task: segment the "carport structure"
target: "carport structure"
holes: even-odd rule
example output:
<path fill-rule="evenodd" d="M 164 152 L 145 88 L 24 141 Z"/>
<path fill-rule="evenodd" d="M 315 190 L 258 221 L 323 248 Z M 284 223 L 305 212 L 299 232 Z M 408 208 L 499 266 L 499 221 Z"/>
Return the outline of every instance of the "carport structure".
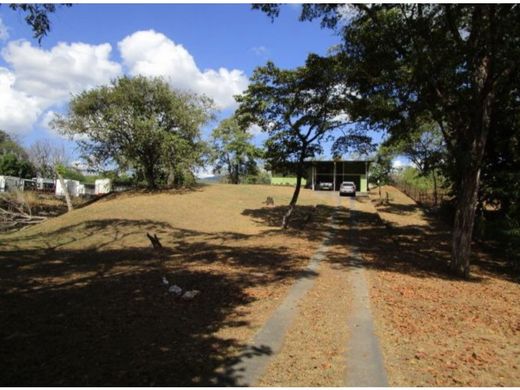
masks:
<path fill-rule="evenodd" d="M 355 183 L 358 192 L 367 193 L 367 185 L 368 173 L 370 161 L 334 160 L 326 161 L 311 161 L 307 162 L 307 186 L 314 190 L 318 190 L 321 182 L 331 182 L 335 191 L 338 191 L 340 186 L 343 181 L 350 181 Z"/>

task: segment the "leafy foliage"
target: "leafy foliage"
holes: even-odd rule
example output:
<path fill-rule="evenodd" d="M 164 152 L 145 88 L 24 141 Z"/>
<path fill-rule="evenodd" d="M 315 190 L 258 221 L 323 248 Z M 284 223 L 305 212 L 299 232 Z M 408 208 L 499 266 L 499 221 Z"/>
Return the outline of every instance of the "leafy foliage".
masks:
<path fill-rule="evenodd" d="M 449 171 L 457 201 L 453 232 L 451 269 L 466 276 L 469 272 L 470 246 L 479 186 L 479 178 L 484 159 L 488 137 L 504 137 L 499 123 L 504 111 L 518 107 L 518 75 L 520 27 L 518 23 L 520 9 L 514 5 L 495 5 L 408 4 L 392 5 L 388 4 L 360 5 L 347 10 L 349 14 L 345 19 L 345 7 L 335 4 L 304 5 L 301 20 L 321 19 L 322 26 L 335 29 L 343 36 L 343 43 L 337 50 L 333 60 L 343 59 L 344 83 L 356 92 L 348 109 L 353 120 L 365 122 L 374 129 L 385 129 L 392 135 L 405 134 L 419 126 L 424 117 L 432 118 L 442 132 L 448 153 Z M 268 15 L 274 16 L 278 5 L 267 8 Z"/>
<path fill-rule="evenodd" d="M 248 88 L 243 95 L 236 97 L 240 105 L 238 112 L 239 117 L 244 124 L 258 124 L 269 136 L 265 143 L 266 149 L 265 154 L 269 167 L 278 168 L 295 163 L 297 179 L 289 210 L 284 219 L 283 226 L 286 227 L 299 195 L 305 159 L 313 157 L 322 152 L 321 142 L 327 138 L 332 130 L 346 126 L 343 118 L 345 101 L 348 95 L 337 77 L 337 73 L 333 66 L 323 66 L 327 60 L 316 55 L 309 55 L 306 65 L 292 70 L 282 70 L 269 61 L 265 66 L 255 69 Z"/>
<path fill-rule="evenodd" d="M 10 176 L 14 176 L 24 178 L 32 178 L 34 174 L 34 168 L 30 162 L 25 159 L 21 159 L 12 153 L 9 153 L 0 155 L 0 174 Z"/>
<path fill-rule="evenodd" d="M 205 97 L 172 90 L 164 80 L 157 78 L 147 78 L 140 76 L 135 78 L 125 77 L 117 79 L 110 85 L 83 92 L 73 98 L 70 103 L 68 116 L 57 116 L 52 123 L 55 128 L 72 137 L 82 136 L 77 141 L 83 153 L 96 161 L 103 162 L 108 165 L 115 164 L 122 170 L 131 169 L 145 179 L 149 188 L 155 188 L 160 183 L 181 184 L 193 177 L 192 170 L 201 164 L 206 147 L 200 138 L 200 128 L 213 117 L 212 101 Z"/>
<path fill-rule="evenodd" d="M 23 147 L 18 144 L 9 134 L 1 130 L 0 131 L 0 174 L 3 175 L 13 176 L 25 178 L 31 178 L 34 174 L 34 168 L 29 160 L 26 152 Z"/>
<path fill-rule="evenodd" d="M 215 173 L 221 174 L 225 173 L 230 183 L 237 184 L 247 177 L 254 176 L 257 172 L 257 166 L 256 159 L 261 157 L 261 150 L 251 143 L 252 135 L 246 131 L 248 129 L 241 126 L 237 118 L 233 116 L 222 121 L 212 132 L 212 140 L 213 156 L 215 163 Z"/>
<path fill-rule="evenodd" d="M 51 29 L 51 23 L 49 18 L 49 14 L 54 13 L 60 5 L 54 4 L 23 4 L 14 3 L 9 5 L 12 10 L 19 10 L 25 13 L 25 22 L 33 29 L 33 36 L 40 44 L 42 39 L 46 36 Z M 66 6 L 70 6 L 70 4 L 63 4 Z"/>
<path fill-rule="evenodd" d="M 251 83 L 245 93 L 237 98 L 240 104 L 239 113 L 242 121 L 259 125 L 270 136 L 266 142 L 266 157 L 270 167 L 278 167 L 288 163 L 298 163 L 303 167 L 304 160 L 322 152 L 320 144 L 330 133 L 334 129 L 345 126 L 345 122 L 340 116 L 344 111 L 345 92 L 338 81 L 333 68 L 322 66 L 324 59 L 312 54 L 307 60 L 306 65 L 292 70 L 281 70 L 271 62 L 256 69 L 251 79 Z"/>

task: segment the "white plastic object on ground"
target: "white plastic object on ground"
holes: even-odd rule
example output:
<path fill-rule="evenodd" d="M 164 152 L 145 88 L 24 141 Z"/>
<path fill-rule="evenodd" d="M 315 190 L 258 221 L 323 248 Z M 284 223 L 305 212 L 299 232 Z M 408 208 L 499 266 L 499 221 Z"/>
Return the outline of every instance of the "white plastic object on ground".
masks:
<path fill-rule="evenodd" d="M 188 300 L 192 299 L 200 293 L 200 291 L 198 290 L 190 290 L 192 291 L 188 291 L 183 294 L 182 298 Z"/>
<path fill-rule="evenodd" d="M 168 290 L 169 292 L 174 294 L 178 296 L 182 293 L 182 289 L 178 286 L 176 285 L 172 285 Z"/>

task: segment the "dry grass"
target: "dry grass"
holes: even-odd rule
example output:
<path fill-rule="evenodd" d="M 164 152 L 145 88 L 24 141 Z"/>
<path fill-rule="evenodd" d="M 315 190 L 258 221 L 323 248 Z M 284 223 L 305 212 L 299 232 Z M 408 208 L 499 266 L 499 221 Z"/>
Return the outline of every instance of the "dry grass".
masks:
<path fill-rule="evenodd" d="M 370 272 L 372 287 L 371 293 L 391 385 L 396 386 L 518 386 L 520 380 L 520 285 L 501 273 L 499 263 L 475 248 L 474 278 L 470 282 L 451 278 L 447 272 L 446 262 L 449 257 L 449 228 L 427 217 L 408 197 L 391 187 L 387 187 L 391 201 L 388 206 L 377 206 L 377 210 L 386 227 L 377 220 L 376 211 L 368 201 L 361 208 L 358 240 L 372 240 L 373 245 L 366 247 L 365 256 Z M 376 202 L 378 196 L 375 192 L 371 197 Z"/>
<path fill-rule="evenodd" d="M 350 306 L 351 292 L 348 288 L 347 270 L 342 266 L 324 261 L 319 268 L 316 283 L 299 304 L 299 313 L 288 331 L 282 348 L 278 355 L 272 360 L 258 386 L 306 387 L 329 386 L 343 386 L 345 378 L 345 359 L 348 337 L 348 330 L 346 324 Z M 337 249 L 343 252 L 344 248 Z"/>
<path fill-rule="evenodd" d="M 291 187 L 212 185 L 186 192 L 134 193 L 114 195 L 19 233 L 0 236 L 1 317 L 0 384 L 5 385 L 166 385 L 232 384 L 235 373 L 228 373 L 223 378 L 217 375 L 233 364 L 240 350 L 274 309 L 321 240 L 324 220 L 332 211 L 326 205 L 318 207 L 305 229 L 299 229 L 305 217 L 319 200 L 312 191 L 304 190 L 301 195 L 300 210 L 290 230 L 282 231 L 278 226 L 292 191 Z M 202 293 L 190 303 L 174 298 L 161 283 L 162 275 L 185 289 L 198 289 Z M 161 252 L 152 250 L 145 232 L 157 233 L 164 248 Z M 268 195 L 274 198 L 276 207 L 266 207 L 262 204 Z"/>

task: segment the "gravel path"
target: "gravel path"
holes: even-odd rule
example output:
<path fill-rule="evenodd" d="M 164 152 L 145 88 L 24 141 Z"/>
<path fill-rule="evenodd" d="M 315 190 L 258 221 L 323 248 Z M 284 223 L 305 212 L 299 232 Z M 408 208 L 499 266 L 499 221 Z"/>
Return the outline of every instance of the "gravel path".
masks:
<path fill-rule="evenodd" d="M 357 387 L 379 387 L 388 386 L 388 382 L 379 340 L 374 331 L 374 322 L 370 306 L 370 300 L 369 291 L 366 278 L 366 272 L 363 266 L 363 261 L 356 247 L 350 244 L 351 253 L 350 256 L 351 270 L 349 279 L 353 294 L 352 299 L 352 311 L 349 317 L 348 326 L 350 330 L 350 340 L 347 355 L 347 366 L 345 382 L 346 386 Z M 355 199 L 350 198 L 349 209 L 354 211 L 355 205 Z M 355 220 L 350 217 L 350 223 L 355 224 Z"/>
<path fill-rule="evenodd" d="M 282 303 L 258 333 L 253 342 L 227 374 L 234 378 L 234 385 L 245 386 L 370 386 L 379 387 L 388 385 L 381 352 L 374 329 L 365 272 L 358 249 L 350 245 L 349 234 L 353 221 L 350 212 L 342 207 L 333 214 L 330 233 L 312 258 L 303 276 L 295 283 Z M 355 208 L 356 199 L 344 200 L 338 197 L 338 203 L 347 202 L 351 210 Z"/>
<path fill-rule="evenodd" d="M 256 335 L 253 342 L 240 356 L 236 364 L 229 368 L 224 377 L 233 377 L 233 385 L 240 386 L 255 386 L 263 374 L 272 356 L 277 354 L 281 348 L 288 328 L 299 310 L 298 303 L 303 296 L 313 287 L 320 262 L 326 257 L 326 253 L 330 244 L 336 229 L 335 220 L 335 213 L 331 218 L 331 228 L 327 233 L 323 242 L 316 252 L 311 258 L 307 268 L 296 282 L 290 289 L 288 294 L 282 303 L 275 311 L 271 317 Z M 226 379 L 224 379 L 220 384 L 226 384 Z"/>

